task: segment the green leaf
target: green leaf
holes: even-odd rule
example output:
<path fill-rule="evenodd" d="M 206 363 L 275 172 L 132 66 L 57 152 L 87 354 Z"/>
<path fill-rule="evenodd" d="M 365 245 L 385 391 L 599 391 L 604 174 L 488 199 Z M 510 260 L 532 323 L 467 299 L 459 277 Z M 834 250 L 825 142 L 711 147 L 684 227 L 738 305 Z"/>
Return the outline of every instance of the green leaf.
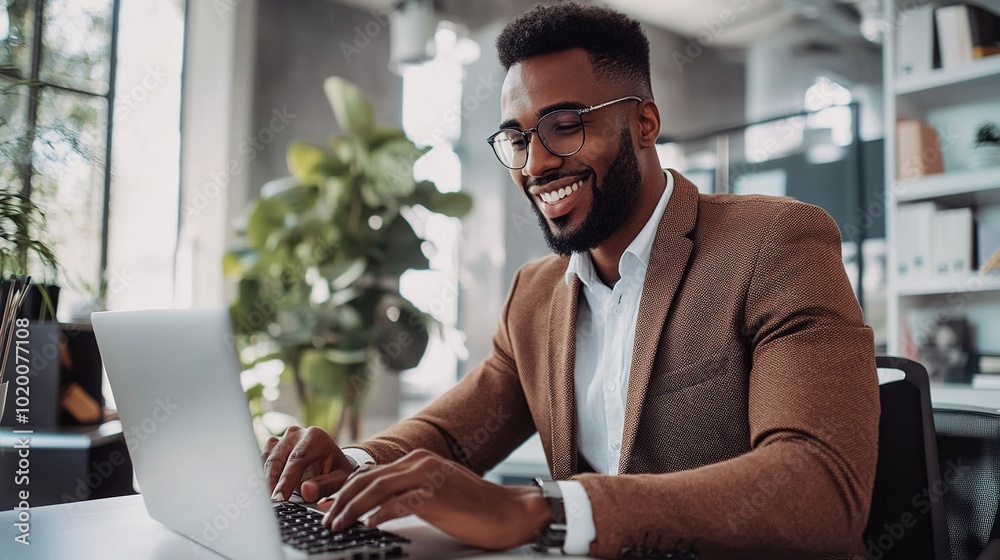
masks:
<path fill-rule="evenodd" d="M 389 141 L 407 138 L 405 133 L 402 129 L 387 127 L 376 127 L 370 141 L 370 149 L 374 150 L 378 148 Z"/>
<path fill-rule="evenodd" d="M 340 162 L 346 166 L 355 160 L 355 153 L 354 146 L 350 140 L 343 136 L 335 136 L 330 138 L 329 143 L 330 153 L 336 161 Z"/>
<path fill-rule="evenodd" d="M 381 265 L 381 274 L 388 276 L 398 276 L 409 269 L 422 270 L 429 268 L 429 261 L 423 252 L 421 247 L 423 240 L 418 237 L 408 222 L 401 217 L 392 221 L 388 226 L 383 228 L 385 233 L 380 239 L 378 248 L 384 253 L 383 261 Z"/>
<path fill-rule="evenodd" d="M 288 148 L 286 160 L 289 171 L 299 182 L 312 185 L 321 183 L 327 174 L 324 168 L 327 156 L 321 147 L 305 142 L 293 142 Z"/>
<path fill-rule="evenodd" d="M 434 320 L 417 309 L 408 301 L 397 295 L 389 294 L 380 302 L 376 316 L 378 331 L 376 343 L 381 361 L 388 368 L 397 372 L 416 367 L 423 356 L 429 343 L 429 323 Z M 387 312 L 390 308 L 394 308 L 399 315 L 394 322 Z"/>
<path fill-rule="evenodd" d="M 324 82 L 324 90 L 341 130 L 346 134 L 356 137 L 366 142 L 372 137 L 374 129 L 374 120 L 372 107 L 359 89 L 352 83 L 340 77 L 329 77 Z"/>
<path fill-rule="evenodd" d="M 314 185 L 309 185 L 297 184 L 278 192 L 272 194 L 271 198 L 277 199 L 287 204 L 292 211 L 297 214 L 301 214 L 307 212 L 313 208 L 319 195 L 319 188 Z"/>
<path fill-rule="evenodd" d="M 308 349 L 303 352 L 299 364 L 299 372 L 303 380 L 309 388 L 310 392 L 322 398 L 331 398 L 338 395 L 342 395 L 347 381 L 349 371 L 344 365 L 332 362 L 326 358 L 323 351 L 315 349 Z"/>
<path fill-rule="evenodd" d="M 461 218 L 470 212 L 472 207 L 472 198 L 467 194 L 460 192 L 450 192 L 448 193 L 439 193 L 434 196 L 430 206 L 424 205 L 430 211 L 452 217 Z"/>
<path fill-rule="evenodd" d="M 257 203 L 248 220 L 246 231 L 247 237 L 252 246 L 259 249 L 266 247 L 267 241 L 273 232 L 281 230 L 285 222 L 285 217 L 290 213 L 290 208 L 283 201 L 276 199 L 267 199 L 261 198 Z"/>
<path fill-rule="evenodd" d="M 329 300 L 329 305 L 341 305 L 349 302 L 361 296 L 363 291 L 355 288 L 349 287 L 341 290 L 334 291 Z"/>
<path fill-rule="evenodd" d="M 368 261 L 366 257 L 359 257 L 351 258 L 338 254 L 330 265 L 323 267 L 322 272 L 324 276 L 330 280 L 332 290 L 340 290 L 346 288 L 352 284 L 363 275 L 367 267 Z"/>
<path fill-rule="evenodd" d="M 363 200 L 366 205 L 372 208 L 379 208 L 383 206 L 382 198 L 380 197 L 376 187 L 372 184 L 368 182 L 361 183 L 360 192 Z"/>
<path fill-rule="evenodd" d="M 371 171 L 376 189 L 381 194 L 396 197 L 405 197 L 411 195 L 417 186 L 413 176 L 413 169 L 415 162 L 427 152 L 430 148 L 418 148 L 410 141 L 404 138 L 390 141 L 372 153 Z"/>

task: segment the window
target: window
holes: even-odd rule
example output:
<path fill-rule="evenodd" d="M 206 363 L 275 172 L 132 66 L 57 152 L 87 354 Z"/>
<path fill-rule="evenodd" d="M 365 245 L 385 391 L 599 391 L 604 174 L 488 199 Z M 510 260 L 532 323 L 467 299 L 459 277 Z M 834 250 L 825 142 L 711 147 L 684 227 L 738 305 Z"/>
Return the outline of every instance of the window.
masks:
<path fill-rule="evenodd" d="M 441 191 L 460 190 L 461 162 L 454 149 L 461 132 L 463 66 L 476 60 L 480 55 L 478 45 L 473 41 L 460 35 L 450 23 L 442 21 L 435 35 L 435 57 L 427 63 L 403 66 L 403 129 L 418 145 L 431 146 L 431 150 L 414 165 L 414 174 L 419 179 L 433 180 Z M 432 336 L 427 352 L 418 367 L 403 374 L 404 387 L 409 397 L 430 398 L 451 387 L 457 379 L 457 358 L 466 359 L 463 335 L 457 330 L 458 310 L 458 241 L 461 236 L 461 221 L 416 210 L 410 221 L 427 242 L 427 251 L 431 265 L 431 270 L 405 272 L 400 283 L 401 293 L 423 311 L 430 313 L 442 326 L 441 336 Z"/>
<path fill-rule="evenodd" d="M 137 3 L 114 0 L 0 0 L 0 187 L 25 191 L 43 210 L 61 267 L 59 279 L 43 278 L 60 283 L 59 320 L 87 319 L 94 298 L 111 309 L 172 306 L 173 271 L 177 232 L 180 88 L 185 4 L 182 0 L 145 0 Z"/>
<path fill-rule="evenodd" d="M 61 277 L 41 279 L 58 282 L 63 288 L 60 298 L 61 316 L 98 287 L 107 262 L 108 195 L 111 183 L 109 143 L 112 126 L 111 108 L 114 100 L 115 37 L 119 0 L 0 0 L 0 187 L 21 190 L 40 206 L 47 220 L 49 234 L 61 263 Z"/>

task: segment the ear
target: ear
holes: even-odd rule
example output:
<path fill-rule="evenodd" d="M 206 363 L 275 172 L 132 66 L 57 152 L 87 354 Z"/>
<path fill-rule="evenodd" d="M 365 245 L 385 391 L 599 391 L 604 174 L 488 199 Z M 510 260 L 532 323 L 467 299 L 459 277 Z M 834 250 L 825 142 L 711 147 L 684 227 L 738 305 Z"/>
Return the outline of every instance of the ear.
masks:
<path fill-rule="evenodd" d="M 641 102 L 639 106 L 639 113 L 638 118 L 639 146 L 643 148 L 650 148 L 654 146 L 658 137 L 660 129 L 660 117 L 658 109 L 654 101 L 650 99 Z"/>

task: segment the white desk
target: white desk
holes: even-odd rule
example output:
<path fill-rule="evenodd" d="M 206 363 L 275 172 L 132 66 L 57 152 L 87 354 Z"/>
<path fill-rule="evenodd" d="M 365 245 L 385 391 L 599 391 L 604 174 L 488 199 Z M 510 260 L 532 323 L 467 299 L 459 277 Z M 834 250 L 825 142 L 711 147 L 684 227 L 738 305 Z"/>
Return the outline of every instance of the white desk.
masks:
<path fill-rule="evenodd" d="M 71 558 L 75 560 L 225 560 L 224 558 L 175 533 L 148 517 L 140 494 L 131 496 L 40 507 L 30 509 L 30 547 L 14 542 L 15 530 L 13 526 L 16 516 L 13 510 L 0 511 L 0 560 L 49 560 Z M 411 539 L 413 543 L 408 560 L 431 560 L 472 557 L 483 560 L 505 560 L 541 557 L 527 546 L 500 553 L 490 553 L 464 546 L 413 516 L 385 523 L 382 527 Z M 583 558 L 560 555 L 560 559 Z"/>

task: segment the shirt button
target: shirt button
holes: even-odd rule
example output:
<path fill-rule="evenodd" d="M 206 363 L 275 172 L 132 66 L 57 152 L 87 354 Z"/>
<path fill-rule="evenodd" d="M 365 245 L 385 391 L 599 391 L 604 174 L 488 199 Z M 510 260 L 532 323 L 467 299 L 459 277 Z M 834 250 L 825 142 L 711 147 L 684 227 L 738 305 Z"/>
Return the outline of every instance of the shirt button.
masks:
<path fill-rule="evenodd" d="M 616 385 L 612 382 L 607 384 L 607 390 L 611 392 L 614 392 L 616 389 Z"/>
<path fill-rule="evenodd" d="M 615 451 L 619 451 L 621 446 L 620 442 L 614 442 L 612 445 L 612 449 Z"/>
<path fill-rule="evenodd" d="M 623 308 L 620 306 L 616 306 L 614 310 L 615 314 L 619 316 L 621 316 L 623 313 Z"/>

